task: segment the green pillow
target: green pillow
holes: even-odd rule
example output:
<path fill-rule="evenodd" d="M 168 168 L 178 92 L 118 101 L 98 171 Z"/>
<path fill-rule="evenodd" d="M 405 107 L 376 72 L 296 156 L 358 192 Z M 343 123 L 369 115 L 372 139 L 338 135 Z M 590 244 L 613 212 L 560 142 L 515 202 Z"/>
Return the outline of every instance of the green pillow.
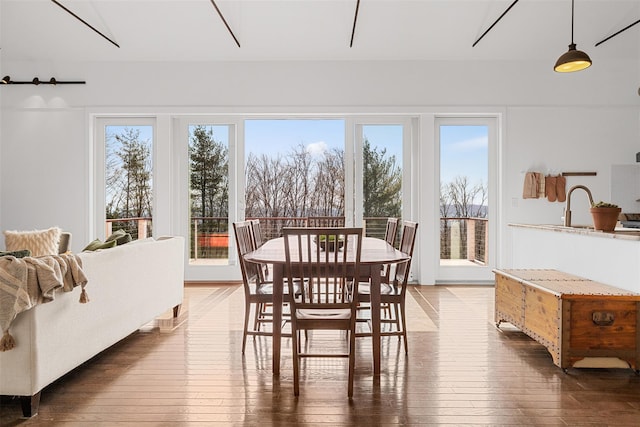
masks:
<path fill-rule="evenodd" d="M 31 254 L 30 250 L 26 249 L 22 250 L 10 251 L 0 251 L 0 256 L 13 256 L 17 258 L 29 257 Z"/>
<path fill-rule="evenodd" d="M 123 229 L 119 229 L 112 233 L 105 241 L 105 242 L 116 241 L 116 245 L 120 245 L 128 243 L 132 241 L 132 236 L 128 233 L 126 233 Z"/>
<path fill-rule="evenodd" d="M 117 243 L 115 240 L 108 242 L 103 242 L 99 239 L 95 239 L 95 240 L 89 243 L 83 250 L 84 251 L 94 251 L 100 249 L 104 249 L 111 248 L 115 247 Z"/>

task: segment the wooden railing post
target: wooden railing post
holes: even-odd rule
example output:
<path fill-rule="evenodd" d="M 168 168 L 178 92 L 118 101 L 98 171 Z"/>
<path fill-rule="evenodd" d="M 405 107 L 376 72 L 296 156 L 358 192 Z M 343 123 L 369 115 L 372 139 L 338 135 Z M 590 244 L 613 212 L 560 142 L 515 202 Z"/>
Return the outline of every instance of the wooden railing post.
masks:
<path fill-rule="evenodd" d="M 137 223 L 138 233 L 138 239 L 143 239 L 147 237 L 147 226 L 148 220 L 146 219 L 138 219 Z"/>
<path fill-rule="evenodd" d="M 465 219 L 467 231 L 466 235 L 467 239 L 467 249 L 466 260 L 476 260 L 476 235 L 475 237 L 476 224 L 475 220 L 468 218 Z"/>

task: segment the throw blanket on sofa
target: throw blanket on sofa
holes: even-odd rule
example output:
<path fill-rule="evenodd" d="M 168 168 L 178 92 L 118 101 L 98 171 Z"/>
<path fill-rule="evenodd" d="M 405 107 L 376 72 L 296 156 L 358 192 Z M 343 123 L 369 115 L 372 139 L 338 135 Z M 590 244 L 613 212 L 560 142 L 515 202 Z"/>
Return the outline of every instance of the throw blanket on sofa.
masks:
<path fill-rule="evenodd" d="M 0 257 L 0 327 L 3 333 L 0 343 L 0 351 L 10 350 L 15 347 L 15 342 L 9 331 L 10 325 L 18 314 L 33 307 L 39 303 L 45 303 L 54 300 L 56 290 L 61 289 L 66 292 L 72 291 L 79 284 L 82 288 L 80 303 L 88 303 L 88 298 L 84 288 L 87 283 L 87 279 L 82 269 L 81 259 L 74 254 L 60 254 L 40 257 L 36 258 L 32 257 L 18 258 L 11 256 Z"/>

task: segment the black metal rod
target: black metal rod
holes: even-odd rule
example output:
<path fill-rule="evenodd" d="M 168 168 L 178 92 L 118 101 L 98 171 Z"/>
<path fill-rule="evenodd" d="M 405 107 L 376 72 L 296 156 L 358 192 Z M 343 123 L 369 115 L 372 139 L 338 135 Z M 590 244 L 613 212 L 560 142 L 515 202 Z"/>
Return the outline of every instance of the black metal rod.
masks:
<path fill-rule="evenodd" d="M 216 3 L 215 0 L 210 0 L 215 9 L 222 20 L 228 31 L 231 35 L 239 48 L 241 47 L 239 42 L 223 15 Z"/>
<path fill-rule="evenodd" d="M 604 39 L 599 42 L 595 44 L 596 47 L 614 37 L 625 31 L 639 23 L 640 23 L 640 20 L 638 20 L 633 23 L 620 30 Z"/>
<path fill-rule="evenodd" d="M 2 81 L 0 86 L 5 85 L 26 85 L 30 84 L 35 85 L 41 85 L 45 84 L 50 85 L 78 84 L 86 84 L 86 81 L 60 81 L 52 77 L 50 80 L 41 80 L 37 77 L 30 81 L 17 81 L 11 80 L 9 76 L 6 76 Z"/>
<path fill-rule="evenodd" d="M 84 81 L 59 81 L 55 83 L 54 83 L 47 81 L 40 81 L 39 83 L 35 83 L 32 81 L 11 81 L 5 84 L 12 85 L 25 85 L 29 84 L 36 85 L 53 85 L 74 84 L 86 84 L 86 82 Z M 1 84 L 0 84 L 1 87 L 3 85 Z"/>
<path fill-rule="evenodd" d="M 50 0 L 67 12 L 77 19 L 104 38 L 117 47 L 120 48 L 120 46 L 115 42 L 101 32 L 81 18 L 56 0 Z"/>
<path fill-rule="evenodd" d="M 357 0 L 357 2 L 354 17 L 352 30 L 350 44 L 350 49 L 353 45 L 354 37 L 355 34 L 356 24 L 358 16 L 360 1 L 361 0 Z"/>
<path fill-rule="evenodd" d="M 475 47 L 486 34 L 500 21 L 519 0 L 514 0 L 512 4 L 508 7 L 486 31 L 473 43 L 472 47 Z"/>

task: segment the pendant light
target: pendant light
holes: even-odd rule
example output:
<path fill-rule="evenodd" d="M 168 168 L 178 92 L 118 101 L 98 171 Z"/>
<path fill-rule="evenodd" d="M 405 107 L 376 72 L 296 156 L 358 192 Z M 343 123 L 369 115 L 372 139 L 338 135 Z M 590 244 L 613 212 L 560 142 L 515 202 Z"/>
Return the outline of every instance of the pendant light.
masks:
<path fill-rule="evenodd" d="M 579 71 L 587 68 L 593 64 L 589 56 L 584 52 L 576 49 L 576 45 L 573 40 L 574 24 L 574 0 L 572 0 L 571 29 L 571 43 L 568 51 L 559 57 L 554 67 L 554 71 L 563 73 Z"/>

